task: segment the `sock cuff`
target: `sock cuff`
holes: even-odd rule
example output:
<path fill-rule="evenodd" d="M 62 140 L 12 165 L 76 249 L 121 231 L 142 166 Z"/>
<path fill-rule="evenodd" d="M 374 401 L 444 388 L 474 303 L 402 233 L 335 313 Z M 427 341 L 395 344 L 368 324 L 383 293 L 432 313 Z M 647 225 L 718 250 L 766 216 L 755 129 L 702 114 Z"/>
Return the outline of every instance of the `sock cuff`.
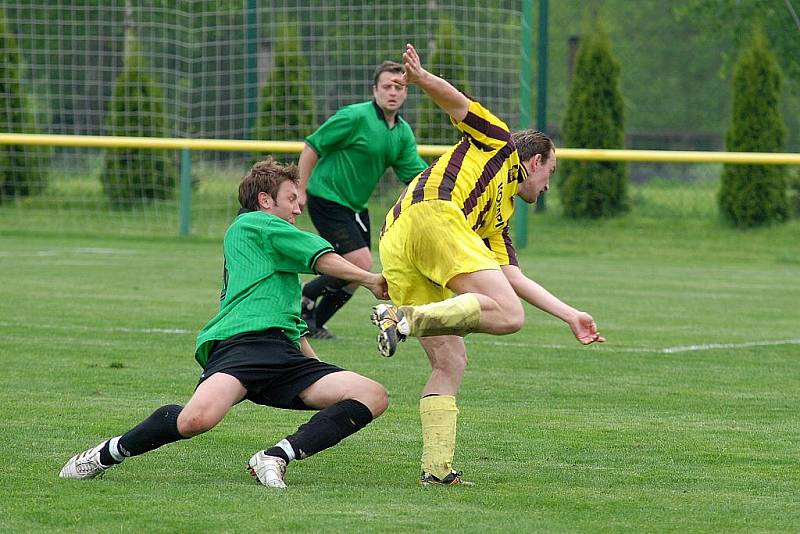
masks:
<path fill-rule="evenodd" d="M 283 439 L 274 446 L 283 450 L 287 457 L 289 461 L 294 460 L 296 456 L 296 453 L 294 449 L 287 439 Z"/>
<path fill-rule="evenodd" d="M 338 403 L 350 417 L 353 422 L 360 429 L 370 423 L 373 419 L 372 413 L 368 407 L 359 401 L 354 399 L 347 399 Z"/>
<path fill-rule="evenodd" d="M 456 403 L 456 397 L 451 395 L 429 395 L 431 396 L 426 396 L 420 399 L 419 410 L 420 408 L 420 413 L 427 413 L 435 411 L 450 411 L 459 412 Z"/>
<path fill-rule="evenodd" d="M 121 462 L 128 456 L 131 454 L 120 448 L 118 443 L 121 436 L 117 436 L 109 440 L 109 453 L 116 462 Z"/>
<path fill-rule="evenodd" d="M 408 335 L 415 337 L 446 335 L 452 335 L 463 336 L 479 329 L 481 313 L 480 301 L 474 293 L 464 293 L 443 301 L 414 306 L 403 306 L 399 308 L 408 324 Z"/>
<path fill-rule="evenodd" d="M 452 298 L 455 301 L 462 305 L 467 312 L 474 315 L 475 313 L 480 314 L 480 301 L 474 293 L 464 293 Z"/>

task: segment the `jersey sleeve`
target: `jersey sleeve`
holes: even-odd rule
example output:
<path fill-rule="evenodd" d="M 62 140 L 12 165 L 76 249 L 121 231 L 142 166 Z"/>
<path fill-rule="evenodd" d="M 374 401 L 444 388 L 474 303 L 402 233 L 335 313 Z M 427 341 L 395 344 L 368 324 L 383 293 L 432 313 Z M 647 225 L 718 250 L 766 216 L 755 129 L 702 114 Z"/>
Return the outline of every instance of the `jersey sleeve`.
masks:
<path fill-rule="evenodd" d="M 334 250 L 331 244 L 321 237 L 298 229 L 286 221 L 276 220 L 263 229 L 263 239 L 269 240 L 270 246 L 274 252 L 273 260 L 276 271 L 300 273 L 313 273 L 316 262 L 321 256 Z"/>
<path fill-rule="evenodd" d="M 519 264 L 514 247 L 509 234 L 509 227 L 507 224 L 501 232 L 494 234 L 484 240 L 485 245 L 490 249 L 501 266 L 510 265 L 519 266 Z"/>
<path fill-rule="evenodd" d="M 461 131 L 468 136 L 477 146 L 483 150 L 496 150 L 501 148 L 507 144 L 511 139 L 511 135 L 508 127 L 505 123 L 476 101 L 471 100 L 466 117 L 461 122 L 457 123 L 451 118 L 451 122 Z"/>
<path fill-rule="evenodd" d="M 410 183 L 419 173 L 426 169 L 428 165 L 419 155 L 413 133 L 409 128 L 401 151 L 398 157 L 391 165 L 400 181 L 406 184 Z"/>
<path fill-rule="evenodd" d="M 329 118 L 315 131 L 310 135 L 305 138 L 305 142 L 321 157 L 335 150 L 345 143 L 354 129 L 357 118 L 355 114 L 347 108 L 342 108 Z"/>

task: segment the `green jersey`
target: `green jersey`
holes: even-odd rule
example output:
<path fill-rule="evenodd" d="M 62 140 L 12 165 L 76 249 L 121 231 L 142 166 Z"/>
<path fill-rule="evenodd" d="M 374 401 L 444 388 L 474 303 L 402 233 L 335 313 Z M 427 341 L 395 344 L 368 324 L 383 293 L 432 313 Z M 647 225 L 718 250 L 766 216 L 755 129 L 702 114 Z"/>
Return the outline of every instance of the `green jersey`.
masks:
<path fill-rule="evenodd" d="M 290 223 L 276 216 L 259 211 L 240 214 L 230 226 L 224 237 L 224 267 L 220 311 L 206 324 L 197 336 L 195 358 L 205 368 L 213 341 L 227 339 L 240 333 L 278 328 L 299 346 L 299 340 L 309 329 L 301 317 L 301 286 L 298 273 L 312 273 L 317 260 L 326 253 L 333 251 L 332 246 L 321 237 L 298 229 Z"/>
<path fill-rule="evenodd" d="M 317 154 L 319 159 L 311 174 L 307 188 L 308 193 L 342 205 L 356 212 L 366 211 L 368 201 L 379 180 L 388 168 L 392 167 L 400 180 L 407 184 L 427 167 L 427 163 L 419 157 L 413 132 L 407 122 L 397 115 L 394 127 L 390 128 L 384 117 L 383 110 L 373 101 L 344 106 L 304 140 Z"/>

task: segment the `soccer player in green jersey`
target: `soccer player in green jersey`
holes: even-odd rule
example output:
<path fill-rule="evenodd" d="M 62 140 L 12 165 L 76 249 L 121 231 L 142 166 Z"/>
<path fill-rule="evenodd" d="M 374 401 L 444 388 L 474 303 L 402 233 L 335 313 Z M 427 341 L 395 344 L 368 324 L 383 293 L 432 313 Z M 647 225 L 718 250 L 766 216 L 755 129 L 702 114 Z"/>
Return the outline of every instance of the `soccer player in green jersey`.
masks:
<path fill-rule="evenodd" d="M 407 183 L 428 165 L 418 155 L 414 135 L 409 125 L 398 113 L 407 96 L 406 87 L 391 80 L 392 76 L 403 74 L 403 65 L 386 61 L 376 69 L 373 79 L 373 100 L 343 107 L 306 138 L 306 144 L 299 158 L 300 192 L 301 207 L 307 203 L 309 215 L 319 234 L 333 244 L 335 251 L 354 264 L 366 270 L 371 269 L 369 199 L 382 175 L 391 166 L 402 183 Z M 309 282 L 303 287 L 303 317 L 309 325 L 311 338 L 333 338 L 324 325 L 352 296 L 357 285 L 329 275 L 323 275 Z"/>
<path fill-rule="evenodd" d="M 549 180 L 556 168 L 556 154 L 551 140 L 539 131 L 527 130 L 511 133 L 506 124 L 479 103 L 471 99 L 444 80 L 424 70 L 414 46 L 408 45 L 404 54 L 405 74 L 397 83 L 416 83 L 450 118 L 454 126 L 463 133 L 462 139 L 412 181 L 387 215 L 380 243 L 380 256 L 393 305 L 379 304 L 373 309 L 373 320 L 379 327 L 379 349 L 384 356 L 392 356 L 398 341 L 407 336 L 417 337 L 429 357 L 432 372 L 423 389 L 419 407 L 423 438 L 420 483 L 454 485 L 464 482 L 452 466 L 456 442 L 457 394 L 468 362 L 463 336 L 473 331 L 501 335 L 519 331 L 525 319 L 521 299 L 564 321 L 582 344 L 604 341 L 591 315 L 567 305 L 521 272 L 507 226 L 514 210 L 515 196 L 530 204 L 549 188 Z"/>
<path fill-rule="evenodd" d="M 244 177 L 239 188 L 239 203 L 248 211 L 236 217 L 224 237 L 224 267 L 220 311 L 206 324 L 197 337 L 195 357 L 203 368 L 196 390 L 185 406 L 164 405 L 137 426 L 71 458 L 59 473 L 62 478 L 93 479 L 128 457 L 140 455 L 161 446 L 206 432 L 219 423 L 231 407 L 245 399 L 254 403 L 286 409 L 319 410 L 293 434 L 252 456 L 248 466 L 251 474 L 267 487 L 285 488 L 284 476 L 287 462 L 303 459 L 338 443 L 382 414 L 389 404 L 385 387 L 367 378 L 319 360 L 306 339 L 307 326 L 300 316 L 300 273 L 318 272 L 361 284 L 380 298 L 387 298 L 386 282 L 381 275 L 363 270 L 334 253 L 330 244 L 319 236 L 299 230 L 292 224 L 300 213 L 297 169 L 268 160 L 257 163 Z"/>

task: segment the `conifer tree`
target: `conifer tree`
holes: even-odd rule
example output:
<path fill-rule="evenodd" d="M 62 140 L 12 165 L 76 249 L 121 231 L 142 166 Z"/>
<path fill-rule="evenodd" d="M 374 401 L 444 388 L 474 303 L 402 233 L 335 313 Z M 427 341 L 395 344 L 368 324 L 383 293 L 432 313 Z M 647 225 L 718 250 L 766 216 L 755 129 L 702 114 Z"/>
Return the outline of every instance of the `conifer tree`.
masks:
<path fill-rule="evenodd" d="M 577 55 L 574 74 L 569 91 L 567 111 L 563 126 L 564 146 L 575 148 L 621 149 L 624 145 L 624 117 L 623 100 L 619 86 L 620 66 L 612 54 L 609 41 L 599 21 L 595 21 L 591 28 L 584 33 Z M 626 212 L 629 206 L 627 196 L 628 178 L 626 162 L 592 161 L 564 161 L 560 165 L 562 178 L 557 185 L 565 215 L 575 218 L 597 218 L 614 216 Z"/>
<path fill-rule="evenodd" d="M 781 90 L 782 74 L 761 27 L 755 24 L 751 40 L 743 49 L 736 63 L 733 78 L 733 104 L 730 128 L 726 136 L 726 150 L 736 152 L 781 152 L 784 148 L 787 131 L 779 109 Z M 789 201 L 787 192 L 787 169 L 781 165 L 729 165 L 723 169 L 719 194 L 719 204 L 721 212 L 734 226 L 745 228 L 785 221 L 789 214 Z"/>
<path fill-rule="evenodd" d="M 35 123 L 32 103 L 23 83 L 23 59 L 15 38 L 9 28 L 4 10 L 0 7 L 0 65 L 0 128 L 7 133 L 38 133 Z M 47 148 L 27 145 L 0 145 L 0 202 L 6 199 L 28 196 L 42 191 L 46 187 L 47 160 L 50 152 Z"/>
<path fill-rule="evenodd" d="M 314 100 L 310 82 L 309 65 L 301 47 L 297 23 L 284 21 L 276 25 L 277 34 L 274 51 L 274 64 L 261 90 L 260 108 L 253 137 L 260 140 L 301 141 L 312 132 L 314 125 Z"/>
<path fill-rule="evenodd" d="M 463 48 L 458 40 L 455 24 L 449 18 L 442 18 L 439 23 L 434 49 L 428 62 L 433 73 L 448 81 L 458 89 L 467 94 L 471 93 L 467 79 L 466 62 L 463 52 Z M 448 116 L 426 96 L 421 102 L 418 123 L 415 128 L 419 143 L 427 144 L 441 144 L 448 145 L 454 143 L 461 134 L 453 127 Z"/>
<path fill-rule="evenodd" d="M 117 77 L 107 120 L 107 134 L 113 136 L 152 137 L 167 137 L 169 132 L 162 91 L 151 74 L 138 50 L 138 44 L 131 27 L 126 29 L 125 61 L 123 72 Z M 104 192 L 113 208 L 123 209 L 149 202 L 171 198 L 175 192 L 177 173 L 173 152 L 161 150 L 125 148 L 108 150 L 105 157 L 101 177 Z"/>

